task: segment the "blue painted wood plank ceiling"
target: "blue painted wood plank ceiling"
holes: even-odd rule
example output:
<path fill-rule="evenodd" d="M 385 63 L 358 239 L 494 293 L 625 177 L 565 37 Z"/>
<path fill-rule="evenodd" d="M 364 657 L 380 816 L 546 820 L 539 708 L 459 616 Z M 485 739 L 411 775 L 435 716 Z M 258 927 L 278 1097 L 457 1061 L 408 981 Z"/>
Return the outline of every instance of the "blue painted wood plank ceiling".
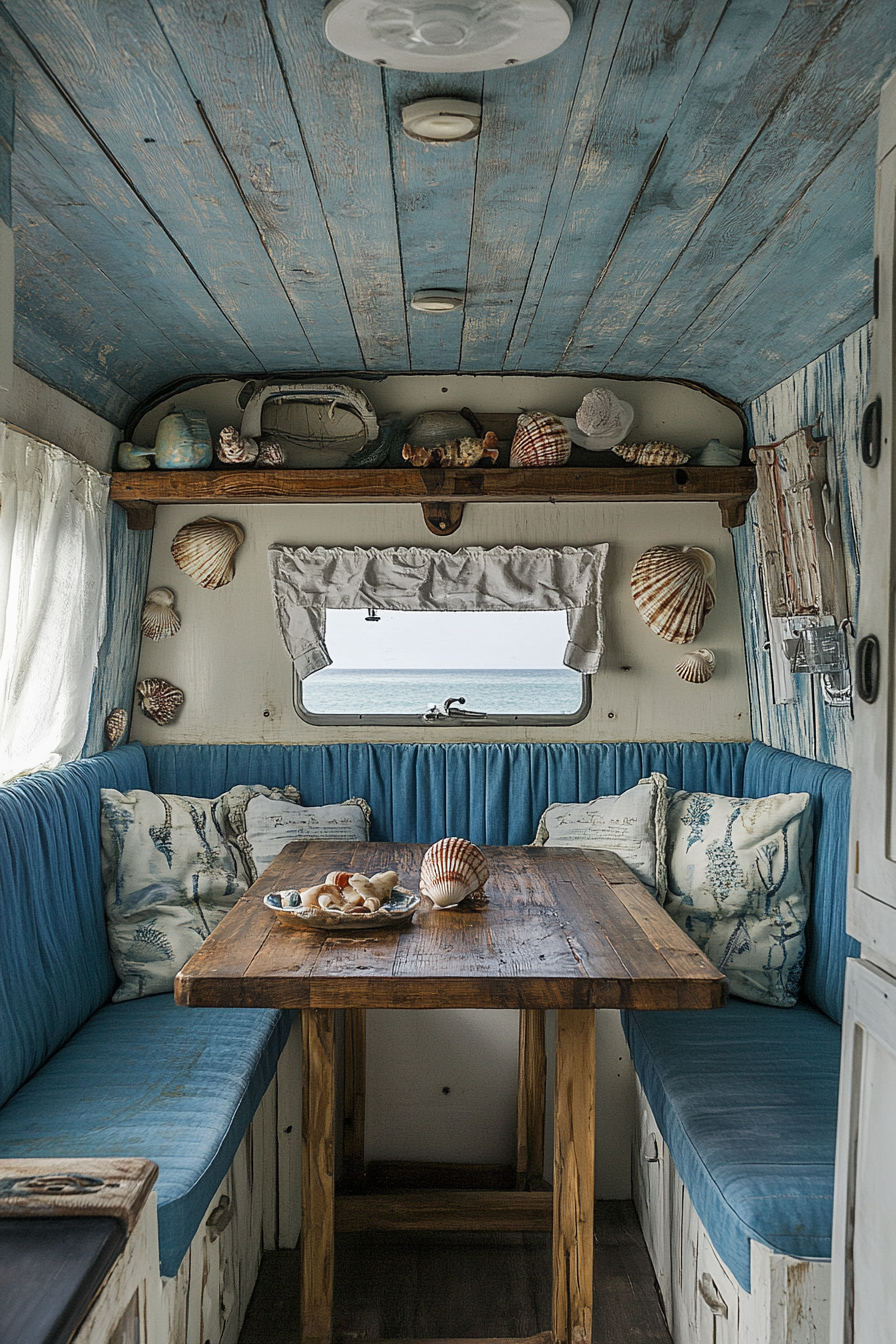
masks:
<path fill-rule="evenodd" d="M 876 108 L 880 85 L 896 66 L 896 4 L 876 0 L 575 0 L 572 31 L 564 46 L 531 64 L 477 74 L 426 75 L 379 69 L 340 54 L 323 37 L 322 4 L 293 0 L 5 0 L 0 5 L 0 42 L 16 73 L 12 206 L 17 262 L 16 357 L 20 364 L 119 424 L 143 400 L 173 381 L 217 374 L 396 372 L 550 372 L 686 377 L 743 402 L 805 365 L 870 317 Z M 401 128 L 402 105 L 436 95 L 482 101 L 480 137 L 443 146 L 410 139 Z M 411 294 L 432 286 L 466 292 L 464 308 L 433 316 L 409 308 Z"/>

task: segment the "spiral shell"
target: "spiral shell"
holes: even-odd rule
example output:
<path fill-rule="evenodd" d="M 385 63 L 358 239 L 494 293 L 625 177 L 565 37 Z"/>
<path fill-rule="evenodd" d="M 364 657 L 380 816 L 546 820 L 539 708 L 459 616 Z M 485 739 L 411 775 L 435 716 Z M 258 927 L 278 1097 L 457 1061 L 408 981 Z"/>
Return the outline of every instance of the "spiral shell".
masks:
<path fill-rule="evenodd" d="M 245 538 L 244 530 L 237 523 L 210 517 L 203 517 L 181 527 L 171 544 L 171 552 L 178 567 L 198 584 L 206 589 L 213 589 L 226 585 L 234 578 L 233 556 Z"/>
<path fill-rule="evenodd" d="M 574 419 L 578 428 L 588 439 L 604 441 L 601 446 L 609 448 L 623 440 L 631 427 L 635 414 L 631 405 L 618 399 L 612 392 L 604 388 L 596 388 L 585 396 Z M 593 449 L 598 447 L 597 442 L 586 445 Z"/>
<path fill-rule="evenodd" d="M 255 461 L 259 454 L 259 444 L 254 438 L 241 436 L 238 430 L 231 426 L 226 426 L 219 434 L 216 455 L 220 461 L 230 464 L 248 465 Z"/>
<path fill-rule="evenodd" d="M 479 849 L 466 839 L 454 837 L 437 841 L 425 854 L 421 866 L 419 886 L 421 895 L 427 896 L 437 907 L 451 907 L 470 896 L 485 900 L 482 888 L 490 873 L 484 857 Z"/>
<path fill-rule="evenodd" d="M 714 675 L 716 659 L 713 652 L 705 648 L 701 648 L 687 654 L 675 666 L 676 673 L 682 680 L 696 684 L 706 683 Z"/>
<path fill-rule="evenodd" d="M 105 736 L 113 748 L 122 738 L 126 730 L 128 721 L 128 713 L 122 708 L 113 708 L 105 719 L 104 729 Z"/>
<path fill-rule="evenodd" d="M 689 461 L 689 454 L 667 442 L 661 441 L 651 441 L 647 443 L 628 445 L 621 444 L 612 448 L 613 453 L 625 460 L 640 465 L 650 466 L 667 465 L 677 465 Z"/>
<path fill-rule="evenodd" d="M 176 634 L 180 628 L 181 621 L 174 609 L 175 594 L 169 589 L 161 587 L 151 590 L 147 595 L 141 617 L 141 631 L 150 640 L 159 640 Z"/>
<path fill-rule="evenodd" d="M 706 616 L 716 603 L 712 581 L 715 571 L 715 561 L 709 552 L 697 547 L 656 546 L 647 550 L 636 563 L 631 576 L 632 597 L 645 623 L 657 634 L 668 641 L 679 644 L 689 643 L 699 634 Z"/>
<path fill-rule="evenodd" d="M 569 433 L 558 417 L 542 412 L 536 412 L 519 416 L 510 452 L 510 467 L 545 467 L 563 465 L 570 456 L 572 444 Z"/>
<path fill-rule="evenodd" d="M 144 715 L 161 725 L 165 725 L 173 721 L 184 702 L 184 693 L 165 679 L 152 677 L 139 682 L 135 688 L 140 699 L 140 707 Z"/>
<path fill-rule="evenodd" d="M 256 463 L 256 467 L 279 468 L 285 465 L 285 453 L 280 443 L 270 439 L 260 440 Z"/>

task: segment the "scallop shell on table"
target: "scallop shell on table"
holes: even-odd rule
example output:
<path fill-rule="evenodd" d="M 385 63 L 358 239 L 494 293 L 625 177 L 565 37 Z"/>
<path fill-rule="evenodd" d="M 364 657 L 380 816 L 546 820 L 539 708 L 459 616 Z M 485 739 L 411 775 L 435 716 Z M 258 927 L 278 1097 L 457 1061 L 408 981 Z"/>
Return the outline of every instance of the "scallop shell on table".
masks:
<path fill-rule="evenodd" d="M 701 648 L 685 655 L 676 665 L 674 670 L 682 680 L 695 684 L 706 683 L 714 674 L 716 661 L 714 653 L 710 650 L 705 648 Z"/>
<path fill-rule="evenodd" d="M 172 590 L 162 587 L 151 590 L 147 595 L 141 617 L 141 631 L 150 640 L 159 640 L 177 634 L 181 625 L 180 618 L 174 610 L 175 595 Z"/>
<path fill-rule="evenodd" d="M 172 543 L 171 552 L 178 567 L 198 584 L 207 589 L 214 589 L 228 584 L 234 578 L 234 556 L 245 537 L 244 530 L 237 523 L 210 517 L 203 517 L 180 528 Z"/>
<path fill-rule="evenodd" d="M 644 621 L 656 634 L 673 643 L 686 644 L 696 638 L 702 628 L 705 618 L 715 605 L 715 595 L 712 581 L 715 573 L 715 561 L 710 553 L 698 547 L 655 546 L 646 551 L 638 560 L 633 570 L 631 580 L 632 597 Z"/>
<path fill-rule="evenodd" d="M 226 426 L 219 434 L 216 454 L 219 460 L 225 463 L 247 465 L 253 463 L 259 455 L 259 444 L 254 438 L 241 436 L 238 430 L 231 426 Z"/>
<path fill-rule="evenodd" d="M 572 446 L 570 434 L 559 417 L 541 412 L 530 413 L 519 416 L 510 452 L 510 467 L 545 467 L 563 465 L 569 458 Z"/>
<path fill-rule="evenodd" d="M 136 689 L 140 702 L 140 707 L 144 715 L 163 726 L 173 721 L 185 701 L 184 692 L 163 678 L 148 678 L 138 683 Z"/>
<path fill-rule="evenodd" d="M 640 465 L 650 466 L 669 465 L 679 465 L 689 460 L 689 454 L 666 441 L 651 441 L 646 443 L 629 445 L 619 444 L 612 448 L 613 453 L 625 460 Z"/>
<path fill-rule="evenodd" d="M 104 735 L 113 748 L 122 738 L 126 730 L 128 721 L 128 713 L 122 708 L 113 708 L 106 718 L 104 726 Z"/>
<path fill-rule="evenodd" d="M 431 900 L 434 905 L 444 908 L 450 907 L 471 896 L 486 900 L 482 888 L 489 875 L 487 863 L 480 850 L 467 839 L 452 837 L 437 841 L 425 854 L 421 866 L 419 885 L 420 892 Z"/>

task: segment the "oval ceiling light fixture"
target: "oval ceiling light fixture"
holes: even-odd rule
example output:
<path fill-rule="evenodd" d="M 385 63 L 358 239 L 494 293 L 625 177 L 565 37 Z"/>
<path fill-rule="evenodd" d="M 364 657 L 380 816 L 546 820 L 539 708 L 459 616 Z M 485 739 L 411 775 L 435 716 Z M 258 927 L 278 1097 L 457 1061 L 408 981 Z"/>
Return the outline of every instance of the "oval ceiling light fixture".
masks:
<path fill-rule="evenodd" d="M 478 136 L 481 125 L 481 107 L 478 103 L 446 98 L 435 98 L 420 101 L 403 107 L 401 111 L 403 129 L 408 136 L 429 143 L 440 143 L 467 140 Z"/>
<path fill-rule="evenodd" d="M 426 72 L 474 72 L 530 62 L 552 52 L 566 40 L 572 24 L 572 10 L 566 0 L 470 0 L 466 3 L 435 3 L 431 0 L 395 4 L 394 0 L 329 0 L 324 11 L 325 36 L 341 52 L 363 61 L 402 70 Z"/>
<path fill-rule="evenodd" d="M 453 311 L 463 307 L 464 299 L 463 294 L 453 291 L 441 289 L 428 289 L 415 292 L 411 299 L 411 307 L 416 310 L 429 313 L 439 313 Z"/>

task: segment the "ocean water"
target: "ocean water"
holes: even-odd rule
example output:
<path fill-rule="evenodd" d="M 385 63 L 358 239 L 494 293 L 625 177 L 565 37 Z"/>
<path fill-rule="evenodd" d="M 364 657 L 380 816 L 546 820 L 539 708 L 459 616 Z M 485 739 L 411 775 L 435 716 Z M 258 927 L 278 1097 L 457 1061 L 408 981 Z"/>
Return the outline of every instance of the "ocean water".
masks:
<path fill-rule="evenodd" d="M 446 698 L 463 696 L 466 704 L 461 708 L 495 714 L 572 714 L 580 707 L 582 696 L 582 680 L 580 674 L 569 669 L 454 669 L 422 671 L 418 669 L 362 669 L 344 670 L 328 668 L 302 681 L 302 700 L 308 712 L 323 714 L 386 714 L 423 715 L 431 703 L 442 704 Z"/>

